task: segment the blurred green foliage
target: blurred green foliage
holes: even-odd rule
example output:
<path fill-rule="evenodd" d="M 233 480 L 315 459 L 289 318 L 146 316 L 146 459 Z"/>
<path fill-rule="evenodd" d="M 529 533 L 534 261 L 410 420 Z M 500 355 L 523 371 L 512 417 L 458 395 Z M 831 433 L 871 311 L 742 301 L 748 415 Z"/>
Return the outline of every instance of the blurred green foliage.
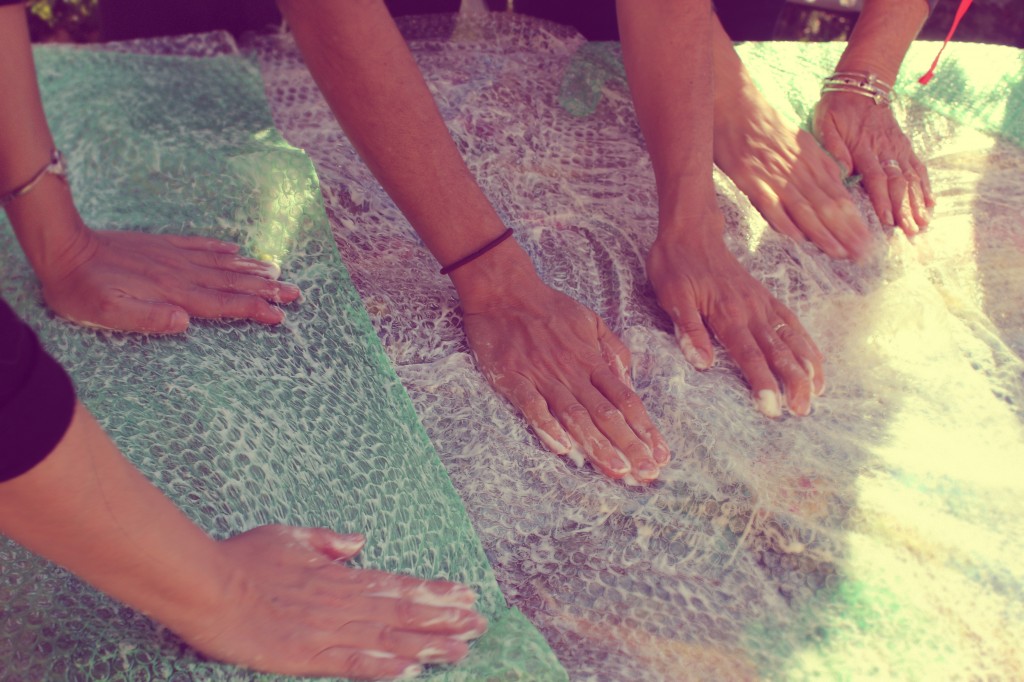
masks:
<path fill-rule="evenodd" d="M 97 39 L 100 33 L 99 0 L 31 0 L 28 4 L 29 23 L 32 40 L 38 42 L 88 42 Z"/>

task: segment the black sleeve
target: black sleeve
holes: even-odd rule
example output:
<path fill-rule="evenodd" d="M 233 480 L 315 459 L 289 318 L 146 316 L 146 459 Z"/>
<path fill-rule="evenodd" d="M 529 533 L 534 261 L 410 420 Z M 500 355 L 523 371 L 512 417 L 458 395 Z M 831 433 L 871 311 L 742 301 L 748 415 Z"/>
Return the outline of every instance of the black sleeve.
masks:
<path fill-rule="evenodd" d="M 25 4 L 26 0 L 0 0 L 0 6 L 20 4 L 23 5 Z"/>
<path fill-rule="evenodd" d="M 0 298 L 0 482 L 12 479 L 28 471 L 45 458 L 62 438 L 70 423 L 75 405 L 75 391 L 70 379 L 61 366 L 42 349 L 35 334 L 16 315 L 4 301 Z"/>

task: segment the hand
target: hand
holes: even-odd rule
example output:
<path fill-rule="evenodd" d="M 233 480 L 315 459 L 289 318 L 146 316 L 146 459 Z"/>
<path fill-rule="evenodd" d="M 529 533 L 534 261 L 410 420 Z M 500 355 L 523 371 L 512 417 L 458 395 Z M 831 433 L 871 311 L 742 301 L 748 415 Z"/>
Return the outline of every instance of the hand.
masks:
<path fill-rule="evenodd" d="M 660 304 L 671 316 L 683 355 L 698 370 L 712 366 L 714 358 L 709 331 L 713 333 L 750 383 L 757 408 L 767 417 L 781 417 L 783 394 L 791 412 L 800 416 L 809 414 L 813 394 L 818 396 L 824 389 L 823 357 L 794 314 L 769 294 L 765 287 L 751 276 L 727 249 L 720 237 L 721 230 L 703 229 L 684 232 L 662 231 L 653 246 L 647 261 L 648 274 Z"/>
<path fill-rule="evenodd" d="M 884 226 L 898 226 L 910 237 L 927 227 L 935 201 L 929 183 L 927 170 L 914 152 L 909 141 L 900 128 L 889 106 L 877 105 L 870 98 L 854 93 L 831 92 L 823 95 L 814 112 L 814 131 L 826 149 L 842 164 L 863 176 L 863 183 L 876 213 Z"/>
<path fill-rule="evenodd" d="M 629 371 L 631 360 L 628 349 L 605 325 L 596 314 L 565 295 L 550 288 L 534 277 L 520 282 L 490 303 L 471 303 L 463 299 L 464 325 L 477 365 L 497 391 L 511 401 L 547 448 L 558 455 L 569 455 L 579 466 L 585 457 L 597 469 L 611 478 L 643 483 L 653 481 L 670 458 L 668 448 L 631 386 Z"/>
<path fill-rule="evenodd" d="M 39 273 L 45 301 L 58 315 L 84 326 L 149 333 L 181 333 L 189 327 L 190 316 L 213 318 L 247 319 L 266 324 L 276 324 L 283 320 L 284 312 L 267 302 L 289 303 L 299 298 L 300 290 L 292 284 L 275 282 L 280 269 L 274 264 L 238 256 L 236 245 L 208 238 L 150 234 L 128 231 L 95 231 L 85 228 L 60 260 L 46 272 Z"/>
<path fill-rule="evenodd" d="M 196 627 L 176 629 L 188 643 L 213 658 L 263 671 L 294 675 L 378 679 L 416 676 L 424 663 L 453 663 L 466 656 L 469 641 L 486 631 L 487 620 L 473 610 L 475 594 L 466 586 L 343 566 L 336 562 L 350 559 L 360 551 L 365 540 L 360 535 L 341 535 L 322 529 L 263 526 L 218 543 L 234 577 L 228 581 L 223 600 L 196 619 Z"/>
<path fill-rule="evenodd" d="M 869 249 L 871 238 L 866 223 L 853 203 L 842 181 L 839 167 L 806 131 L 792 129 L 758 93 L 754 92 L 744 97 L 733 99 L 726 113 L 716 108 L 714 139 L 714 161 L 750 199 L 754 206 L 775 230 L 798 241 L 809 240 L 833 258 L 859 258 Z"/>

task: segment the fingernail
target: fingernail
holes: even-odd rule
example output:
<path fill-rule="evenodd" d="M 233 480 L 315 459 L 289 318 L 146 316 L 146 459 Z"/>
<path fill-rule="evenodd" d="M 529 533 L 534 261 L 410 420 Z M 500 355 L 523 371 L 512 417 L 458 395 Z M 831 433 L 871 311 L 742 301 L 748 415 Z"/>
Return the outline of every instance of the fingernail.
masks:
<path fill-rule="evenodd" d="M 190 319 L 188 313 L 183 310 L 179 309 L 172 312 L 170 318 L 170 325 L 172 329 L 184 331 L 188 327 Z"/>
<path fill-rule="evenodd" d="M 567 435 L 563 433 L 559 436 L 555 436 L 547 432 L 537 428 L 535 431 L 538 437 L 549 451 L 560 456 L 567 455 L 573 446 Z"/>
<path fill-rule="evenodd" d="M 366 541 L 365 537 L 358 534 L 347 534 L 342 536 L 334 537 L 330 540 L 330 545 L 333 550 L 341 554 L 349 555 L 358 553 L 363 547 Z"/>
<path fill-rule="evenodd" d="M 264 272 L 267 277 L 271 279 L 276 280 L 281 276 L 281 269 L 279 265 L 272 261 L 263 261 L 264 265 Z"/>
<path fill-rule="evenodd" d="M 632 487 L 640 487 L 643 485 L 631 474 L 625 474 L 621 480 L 626 485 Z"/>
<path fill-rule="evenodd" d="M 653 451 L 653 456 L 656 462 L 660 465 L 664 465 L 668 463 L 671 457 L 671 454 L 666 445 L 660 442 L 656 442 Z"/>
<path fill-rule="evenodd" d="M 279 324 L 285 321 L 286 317 L 285 313 L 282 309 L 278 308 L 273 308 L 274 311 L 276 311 L 276 315 L 272 315 L 272 317 L 276 317 L 276 320 L 272 319 L 271 320 L 272 323 Z"/>
<path fill-rule="evenodd" d="M 301 295 L 301 290 L 295 285 L 288 283 L 279 283 L 277 287 L 278 295 L 279 297 L 283 295 L 294 299 Z"/>
<path fill-rule="evenodd" d="M 423 666 L 416 664 L 412 664 L 405 668 L 401 674 L 394 679 L 403 680 L 413 679 L 419 676 L 423 671 Z"/>
<path fill-rule="evenodd" d="M 883 225 L 886 227 L 894 227 L 895 223 L 892 212 L 887 210 L 884 213 L 882 217 Z"/>
<path fill-rule="evenodd" d="M 446 648 L 430 646 L 426 647 L 417 653 L 416 658 L 420 663 L 445 663 L 454 659 L 459 651 L 458 647 L 463 645 L 453 642 Z"/>
<path fill-rule="evenodd" d="M 609 469 L 617 474 L 627 474 L 631 472 L 632 468 L 628 461 L 620 455 L 612 458 L 609 461 Z"/>
<path fill-rule="evenodd" d="M 660 468 L 652 461 L 647 461 L 640 464 L 637 471 L 640 479 L 649 481 L 657 478 L 660 472 Z"/>
<path fill-rule="evenodd" d="M 766 389 L 758 392 L 757 396 L 755 400 L 757 407 L 762 414 L 770 418 L 776 418 L 781 417 L 781 406 L 780 395 L 775 391 Z"/>
<path fill-rule="evenodd" d="M 585 465 L 586 458 L 583 452 L 577 444 L 573 443 L 566 455 L 575 465 L 577 468 L 581 468 Z"/>
<path fill-rule="evenodd" d="M 705 351 L 698 349 L 693 343 L 688 335 L 684 334 L 680 335 L 677 327 L 676 330 L 676 335 L 679 347 L 685 359 L 698 370 L 706 370 L 711 366 L 712 360 Z"/>
<path fill-rule="evenodd" d="M 476 594 L 471 588 L 461 585 L 455 585 L 445 593 L 438 593 L 432 590 L 426 584 L 421 584 L 411 590 L 410 599 L 417 604 L 442 607 L 457 607 L 470 606 L 475 602 Z M 461 618 L 462 614 L 458 612 L 451 612 L 451 616 L 456 619 Z"/>
<path fill-rule="evenodd" d="M 481 636 L 486 632 L 487 627 L 485 622 L 485 624 L 476 627 L 468 631 L 452 635 L 452 638 L 462 641 L 468 641 L 479 638 Z"/>

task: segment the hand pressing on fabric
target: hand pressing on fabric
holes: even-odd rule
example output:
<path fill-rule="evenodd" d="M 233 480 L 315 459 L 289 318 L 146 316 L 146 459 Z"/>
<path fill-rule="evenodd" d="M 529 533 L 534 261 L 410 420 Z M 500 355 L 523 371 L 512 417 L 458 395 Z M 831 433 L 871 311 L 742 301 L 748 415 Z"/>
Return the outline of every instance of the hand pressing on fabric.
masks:
<path fill-rule="evenodd" d="M 823 356 L 793 313 L 773 297 L 762 284 L 753 278 L 728 250 L 721 238 L 721 217 L 719 213 L 718 229 L 660 230 L 647 259 L 648 275 L 661 306 L 672 317 L 678 342 L 685 358 L 697 369 L 708 369 L 715 359 L 710 335 L 715 336 L 738 366 L 750 385 L 755 404 L 761 413 L 772 418 L 780 417 L 785 404 L 794 415 L 809 415 L 813 398 L 824 391 Z"/>
<path fill-rule="evenodd" d="M 293 285 L 276 281 L 281 270 L 275 264 L 239 256 L 237 245 L 209 238 L 150 234 L 126 231 L 96 231 L 83 227 L 78 237 L 44 270 L 39 271 L 44 299 L 58 315 L 79 324 L 117 330 L 160 334 L 185 332 L 192 317 L 249 320 L 265 324 L 278 324 L 284 319 L 284 313 L 275 304 L 290 304 L 300 296 L 300 290 Z"/>
<path fill-rule="evenodd" d="M 580 465 L 586 459 L 605 476 L 635 484 L 654 481 L 670 458 L 669 449 L 630 384 L 630 352 L 595 313 L 565 295 L 546 286 L 531 270 L 531 275 L 508 283 L 508 287 L 482 300 L 463 296 L 464 327 L 477 364 L 493 387 L 519 410 L 546 448 L 559 455 L 567 455 Z"/>
<path fill-rule="evenodd" d="M 475 593 L 464 585 L 442 581 L 430 581 L 373 570 L 351 568 L 341 564 L 357 555 L 366 540 L 359 534 L 342 535 L 323 529 L 263 526 L 218 543 L 231 571 L 222 599 L 193 630 L 184 629 L 178 632 L 192 646 L 215 659 L 263 671 L 296 675 L 337 676 L 365 679 L 411 678 L 422 672 L 424 664 L 451 664 L 463 659 L 468 651 L 468 641 L 483 635 L 488 621 L 474 610 Z"/>
<path fill-rule="evenodd" d="M 914 152 L 909 140 L 901 129 L 888 105 L 875 103 L 872 99 L 855 93 L 829 92 L 823 94 L 815 110 L 813 122 L 815 133 L 830 154 L 852 172 L 861 174 L 863 183 L 875 211 L 884 226 L 899 226 L 909 237 L 927 228 L 935 201 L 929 183 L 927 169 Z"/>
<path fill-rule="evenodd" d="M 809 240 L 833 258 L 859 258 L 868 250 L 871 238 L 866 224 L 843 183 L 840 169 L 809 133 L 794 128 L 787 124 L 761 94 L 739 58 L 731 41 L 716 17 L 712 22 L 712 47 L 715 87 L 713 126 L 713 160 L 747 196 L 773 229 L 799 242 Z"/>
<path fill-rule="evenodd" d="M 22 464 L 14 452 L 0 459 L 0 533 L 69 570 L 98 589 L 158 621 L 212 659 L 273 673 L 370 679 L 411 678 L 427 663 L 454 663 L 467 655 L 467 642 L 483 634 L 488 621 L 474 610 L 475 595 L 469 587 L 445 581 L 431 581 L 342 565 L 361 551 L 365 540 L 358 534 L 340 534 L 324 529 L 266 525 L 217 542 L 198 527 L 128 462 L 81 402 L 71 406 L 70 423 L 51 452 L 37 452 L 33 462 Z M 29 447 L 50 436 L 26 427 Z M 73 400 L 69 381 L 62 395 L 48 398 L 57 405 Z M 43 368 L 37 376 L 50 377 L 54 370 Z"/>
<path fill-rule="evenodd" d="M 831 257 L 856 259 L 864 255 L 870 246 L 871 237 L 866 224 L 842 181 L 840 169 L 809 133 L 790 127 L 758 93 L 754 92 L 745 99 L 731 101 L 726 114 L 716 108 L 714 142 L 714 162 L 748 198 L 773 229 L 799 242 L 809 240 Z"/>

